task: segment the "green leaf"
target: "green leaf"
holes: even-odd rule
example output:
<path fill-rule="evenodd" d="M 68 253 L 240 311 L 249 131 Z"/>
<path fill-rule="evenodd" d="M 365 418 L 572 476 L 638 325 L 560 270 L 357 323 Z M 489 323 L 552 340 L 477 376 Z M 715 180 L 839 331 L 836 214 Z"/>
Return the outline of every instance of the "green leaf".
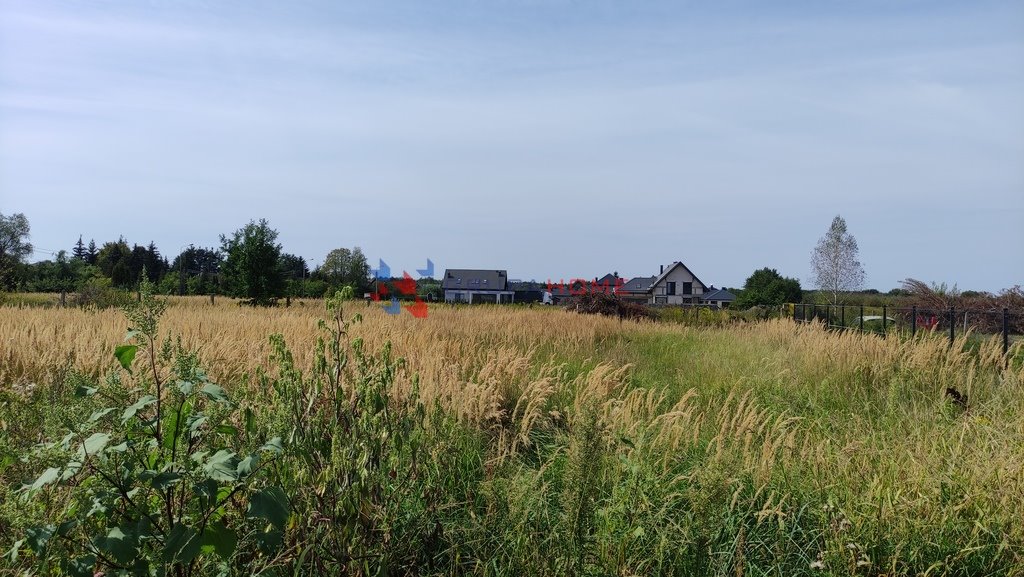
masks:
<path fill-rule="evenodd" d="M 105 536 L 98 537 L 93 541 L 97 548 L 113 557 L 118 562 L 122 564 L 127 564 L 134 560 L 138 554 L 138 543 L 136 537 L 129 532 L 127 534 L 122 527 L 114 527 L 109 529 Z"/>
<path fill-rule="evenodd" d="M 190 382 L 182 380 L 178 380 L 176 384 L 179 391 L 184 395 L 188 395 L 192 393 L 194 389 L 194 384 Z"/>
<path fill-rule="evenodd" d="M 163 490 L 177 483 L 182 477 L 180 474 L 170 471 L 165 471 L 154 476 L 150 484 L 156 489 Z"/>
<path fill-rule="evenodd" d="M 74 394 L 78 397 L 84 397 L 93 395 L 97 392 L 98 388 L 84 385 L 77 386 Z"/>
<path fill-rule="evenodd" d="M 258 464 L 259 460 L 259 455 L 254 454 L 243 459 L 238 463 L 237 470 L 238 477 L 241 479 L 251 475 Z"/>
<path fill-rule="evenodd" d="M 51 467 L 44 471 L 32 484 L 27 487 L 28 492 L 35 491 L 57 480 L 59 475 L 59 468 Z"/>
<path fill-rule="evenodd" d="M 122 414 L 121 419 L 121 424 L 124 424 L 133 417 L 141 410 L 150 405 L 156 403 L 157 399 L 154 395 L 144 395 L 132 405 L 126 408 Z"/>
<path fill-rule="evenodd" d="M 284 491 L 278 487 L 269 487 L 251 495 L 247 514 L 248 518 L 262 519 L 270 523 L 278 530 L 283 530 L 289 516 L 289 506 L 287 497 Z"/>
<path fill-rule="evenodd" d="M 223 559 L 228 561 L 238 545 L 238 537 L 234 530 L 227 527 L 221 520 L 212 524 L 205 530 L 201 540 L 203 553 L 215 553 Z"/>
<path fill-rule="evenodd" d="M 189 416 L 189 418 L 187 421 L 188 428 L 191 433 L 195 433 L 200 427 L 208 421 L 208 417 L 201 412 L 197 412 Z"/>
<path fill-rule="evenodd" d="M 59 445 L 62 449 L 67 450 L 71 447 L 71 442 L 75 437 L 75 433 L 68 433 L 58 442 L 53 444 L 52 447 Z"/>
<path fill-rule="evenodd" d="M 183 564 L 187 564 L 193 560 L 200 552 L 201 542 L 196 530 L 183 524 L 179 523 L 170 532 L 165 543 L 163 554 L 163 559 L 165 563 L 173 564 L 178 563 Z"/>
<path fill-rule="evenodd" d="M 111 407 L 102 409 L 96 411 L 91 414 L 88 420 L 89 423 L 94 423 L 100 419 L 104 416 L 115 410 L 116 409 Z"/>
<path fill-rule="evenodd" d="M 135 345 L 120 345 L 115 348 L 114 356 L 118 360 L 122 367 L 130 373 L 132 372 L 130 366 L 135 357 L 138 347 Z"/>
<path fill-rule="evenodd" d="M 99 454 L 108 443 L 111 437 L 108 433 L 95 433 L 87 438 L 83 444 L 79 449 L 78 453 L 80 458 L 84 460 L 88 455 L 94 455 Z"/>
<path fill-rule="evenodd" d="M 222 403 L 228 403 L 229 400 L 224 390 L 221 386 L 210 383 L 202 386 L 201 392 L 207 396 L 211 400 Z"/>
<path fill-rule="evenodd" d="M 215 430 L 219 433 L 226 434 L 232 436 L 237 436 L 239 432 L 237 428 L 229 424 L 222 424 L 217 426 Z"/>
<path fill-rule="evenodd" d="M 247 406 L 244 411 L 245 432 L 249 435 L 253 435 L 256 431 L 256 421 L 254 412 Z"/>
<path fill-rule="evenodd" d="M 213 455 L 203 466 L 209 477 L 218 481 L 235 482 L 238 478 L 238 458 L 236 452 L 226 449 L 222 449 Z"/>
<path fill-rule="evenodd" d="M 74 559 L 68 559 L 62 562 L 63 570 L 71 577 L 93 577 L 96 564 L 96 555 L 87 555 Z"/>
<path fill-rule="evenodd" d="M 21 548 L 25 541 L 26 540 L 22 539 L 15 542 L 10 550 L 5 553 L 3 557 L 9 561 L 12 565 L 17 559 L 20 548 Z"/>
<path fill-rule="evenodd" d="M 271 528 L 266 529 L 268 530 L 256 534 L 255 538 L 261 549 L 267 552 L 273 552 L 280 548 L 283 543 L 283 539 L 284 535 L 283 531 Z"/>
<path fill-rule="evenodd" d="M 217 482 L 212 479 L 207 479 L 198 482 L 192 487 L 195 494 L 199 499 L 200 507 L 204 508 L 210 508 L 216 503 L 216 499 L 218 486 Z"/>
<path fill-rule="evenodd" d="M 284 451 L 283 442 L 281 437 L 274 437 L 261 447 L 261 450 L 264 450 L 272 452 L 276 454 L 282 454 Z"/>
<path fill-rule="evenodd" d="M 58 525 L 56 532 L 56 535 L 60 537 L 65 537 L 69 535 L 71 531 L 75 528 L 81 523 L 76 519 L 72 519 Z"/>
<path fill-rule="evenodd" d="M 81 470 L 82 465 L 82 461 L 69 461 L 62 472 L 59 479 L 62 482 L 72 478 Z"/>
<path fill-rule="evenodd" d="M 167 411 L 163 420 L 163 446 L 166 450 L 170 451 L 178 440 L 180 436 L 186 432 L 186 427 L 179 424 L 179 420 L 183 420 L 187 424 L 189 414 L 191 407 L 187 400 L 184 400 L 178 412 L 174 411 Z"/>
<path fill-rule="evenodd" d="M 56 527 L 52 525 L 45 525 L 47 526 L 29 528 L 26 532 L 26 540 L 29 548 L 35 553 L 40 556 L 44 553 L 47 543 L 56 531 Z"/>

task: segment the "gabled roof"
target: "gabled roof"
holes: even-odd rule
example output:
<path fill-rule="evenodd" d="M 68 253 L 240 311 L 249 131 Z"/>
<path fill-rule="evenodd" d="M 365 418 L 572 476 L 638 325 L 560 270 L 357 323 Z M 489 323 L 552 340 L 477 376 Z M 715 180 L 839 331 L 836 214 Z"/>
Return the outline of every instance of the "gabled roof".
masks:
<path fill-rule="evenodd" d="M 507 290 L 507 274 L 506 270 L 484 269 L 447 269 L 442 282 L 442 288 L 446 290 L 499 291 Z"/>
<path fill-rule="evenodd" d="M 700 280 L 689 268 L 680 261 L 676 261 L 670 265 L 658 276 L 655 279 L 651 284 L 648 290 L 651 289 L 661 282 L 674 270 L 679 267 L 684 268 L 693 278 L 697 282 L 703 287 L 707 289 L 707 285 Z"/>
<path fill-rule="evenodd" d="M 645 293 L 650 288 L 657 277 L 655 276 L 648 277 L 636 277 L 628 280 L 621 286 L 617 292 L 622 293 Z"/>
<path fill-rule="evenodd" d="M 720 289 L 715 289 L 708 293 L 701 295 L 701 299 L 707 301 L 733 301 L 738 297 L 726 289 L 718 288 Z"/>

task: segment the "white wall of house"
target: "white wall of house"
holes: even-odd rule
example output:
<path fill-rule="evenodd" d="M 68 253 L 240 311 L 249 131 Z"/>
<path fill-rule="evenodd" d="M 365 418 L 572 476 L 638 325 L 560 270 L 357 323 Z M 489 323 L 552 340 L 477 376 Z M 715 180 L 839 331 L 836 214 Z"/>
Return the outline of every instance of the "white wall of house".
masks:
<path fill-rule="evenodd" d="M 695 304 L 699 302 L 705 288 L 684 266 L 674 266 L 666 276 L 653 286 L 649 302 L 653 304 Z M 686 293 L 688 287 L 690 292 Z"/>

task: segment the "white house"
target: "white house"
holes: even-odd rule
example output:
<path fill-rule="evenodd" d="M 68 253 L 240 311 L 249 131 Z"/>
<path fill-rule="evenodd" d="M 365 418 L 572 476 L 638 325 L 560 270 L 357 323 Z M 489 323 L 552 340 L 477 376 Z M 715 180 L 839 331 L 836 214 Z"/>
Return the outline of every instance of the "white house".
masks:
<path fill-rule="evenodd" d="M 507 274 L 506 270 L 481 269 L 447 269 L 442 282 L 445 302 L 480 303 L 492 303 L 497 304 L 512 303 L 514 299 L 514 291 L 507 286 Z"/>
<path fill-rule="evenodd" d="M 654 280 L 647 289 L 648 303 L 655 304 L 695 305 L 700 303 L 702 295 L 707 291 L 707 286 L 696 277 L 682 262 L 676 261 L 666 267 L 662 267 L 661 272 Z"/>

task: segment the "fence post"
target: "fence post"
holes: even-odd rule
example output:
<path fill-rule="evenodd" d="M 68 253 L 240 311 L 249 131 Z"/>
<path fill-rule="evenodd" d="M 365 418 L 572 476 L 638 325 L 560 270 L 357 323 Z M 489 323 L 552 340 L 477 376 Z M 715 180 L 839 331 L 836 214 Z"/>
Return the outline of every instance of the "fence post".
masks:
<path fill-rule="evenodd" d="M 845 331 L 846 327 L 845 322 L 845 305 L 841 305 L 841 325 L 843 330 Z"/>
<path fill-rule="evenodd" d="M 912 308 L 912 315 L 911 330 L 912 338 L 916 336 L 917 312 L 917 308 L 915 304 Z"/>
<path fill-rule="evenodd" d="M 949 332 L 950 346 L 952 346 L 955 339 L 955 310 L 952 305 L 949 309 Z"/>
<path fill-rule="evenodd" d="M 1008 354 L 1009 342 L 1008 335 L 1009 337 L 1009 319 L 1008 308 L 1004 306 L 1002 313 L 1002 326 L 1003 348 L 1004 356 Z"/>
<path fill-rule="evenodd" d="M 859 329 L 862 333 L 864 329 L 863 323 L 864 324 L 864 304 L 860 305 L 860 314 Z"/>
<path fill-rule="evenodd" d="M 882 311 L 882 337 L 884 338 L 886 337 L 887 323 L 887 307 L 883 304 Z"/>

